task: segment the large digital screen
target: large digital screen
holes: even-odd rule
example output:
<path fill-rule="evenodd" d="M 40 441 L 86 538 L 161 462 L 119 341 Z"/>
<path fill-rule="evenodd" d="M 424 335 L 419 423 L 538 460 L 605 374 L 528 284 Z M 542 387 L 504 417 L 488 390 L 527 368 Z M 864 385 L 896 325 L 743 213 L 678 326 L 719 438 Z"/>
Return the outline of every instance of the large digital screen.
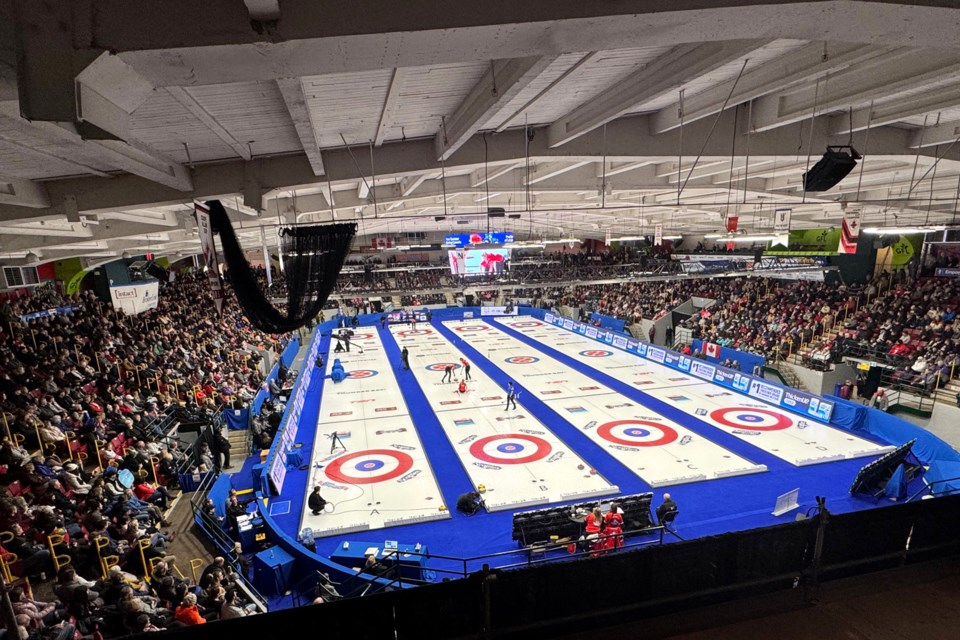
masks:
<path fill-rule="evenodd" d="M 452 275 L 457 276 L 490 275 L 496 275 L 509 271 L 510 249 L 456 249 L 448 252 L 451 271 Z"/>
<path fill-rule="evenodd" d="M 488 232 L 486 233 L 479 233 L 457 234 L 445 235 L 444 245 L 455 247 L 464 247 L 477 244 L 502 244 L 514 242 L 514 236 L 513 232 Z"/>

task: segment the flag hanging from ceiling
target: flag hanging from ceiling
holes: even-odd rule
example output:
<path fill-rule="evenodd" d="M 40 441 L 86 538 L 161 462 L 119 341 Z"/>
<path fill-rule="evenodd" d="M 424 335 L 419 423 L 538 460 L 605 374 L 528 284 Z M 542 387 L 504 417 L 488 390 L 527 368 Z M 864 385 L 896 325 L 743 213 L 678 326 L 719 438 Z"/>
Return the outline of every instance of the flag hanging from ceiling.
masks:
<path fill-rule="evenodd" d="M 726 221 L 726 228 L 729 233 L 734 233 L 738 230 L 738 225 L 739 215 L 728 215 Z"/>
<path fill-rule="evenodd" d="M 855 254 L 857 251 L 857 246 L 860 229 L 860 213 L 848 211 L 844 213 L 841 231 L 841 235 L 838 247 L 838 253 L 843 254 Z"/>
<path fill-rule="evenodd" d="M 662 245 L 663 241 L 663 224 L 655 224 L 655 234 L 654 245 L 658 246 Z"/>
<path fill-rule="evenodd" d="M 225 294 L 221 277 L 211 223 L 209 208 L 203 203 L 195 201 L 195 208 L 202 251 L 204 256 L 206 274 L 216 309 L 218 314 L 222 314 L 223 301 Z"/>
<path fill-rule="evenodd" d="M 789 234 L 791 225 L 792 209 L 785 208 L 774 210 L 774 231 L 776 235 L 776 239 L 772 246 L 780 245 L 784 247 L 789 247 Z"/>

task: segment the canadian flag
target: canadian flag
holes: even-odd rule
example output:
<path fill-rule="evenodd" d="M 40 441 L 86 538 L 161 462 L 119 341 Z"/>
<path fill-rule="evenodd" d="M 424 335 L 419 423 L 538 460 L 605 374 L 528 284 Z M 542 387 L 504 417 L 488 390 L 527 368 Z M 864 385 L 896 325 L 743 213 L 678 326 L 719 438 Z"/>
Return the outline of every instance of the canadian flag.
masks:
<path fill-rule="evenodd" d="M 705 342 L 704 345 L 704 353 L 707 357 L 714 358 L 719 358 L 720 354 L 720 345 L 715 343 Z"/>

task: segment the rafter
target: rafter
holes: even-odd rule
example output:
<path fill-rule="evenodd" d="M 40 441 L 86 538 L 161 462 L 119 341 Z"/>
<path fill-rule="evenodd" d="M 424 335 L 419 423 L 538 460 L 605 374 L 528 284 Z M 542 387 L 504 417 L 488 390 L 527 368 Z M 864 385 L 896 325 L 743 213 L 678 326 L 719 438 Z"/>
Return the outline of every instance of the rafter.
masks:
<path fill-rule="evenodd" d="M 325 174 L 325 169 L 310 111 L 308 107 L 300 78 L 290 78 L 288 79 L 277 79 L 277 84 L 300 141 L 314 174 L 320 176 Z"/>
<path fill-rule="evenodd" d="M 697 77 L 737 59 L 762 46 L 765 42 L 739 40 L 720 43 L 684 44 L 677 46 L 592 99 L 555 121 L 548 129 L 549 147 L 560 146 L 599 127 L 629 112 L 638 105 L 676 88 Z"/>
<path fill-rule="evenodd" d="M 435 139 L 437 159 L 446 160 L 477 132 L 487 124 L 491 117 L 507 104 L 523 89 L 536 79 L 557 58 L 556 54 L 513 59 L 491 61 L 490 67 L 457 108 L 445 121 Z"/>
<path fill-rule="evenodd" d="M 221 125 L 217 119 L 204 108 L 188 89 L 183 87 L 167 87 L 167 92 L 179 103 L 195 116 L 211 131 L 245 160 L 250 160 L 252 155 L 248 147 L 240 142 Z"/>

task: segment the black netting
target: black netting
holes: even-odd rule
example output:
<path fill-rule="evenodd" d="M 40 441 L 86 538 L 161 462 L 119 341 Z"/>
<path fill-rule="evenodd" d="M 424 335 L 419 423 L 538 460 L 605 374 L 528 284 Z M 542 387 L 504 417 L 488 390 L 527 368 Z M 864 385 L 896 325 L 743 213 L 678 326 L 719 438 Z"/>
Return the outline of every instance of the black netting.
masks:
<path fill-rule="evenodd" d="M 214 200 L 206 203 L 209 208 L 213 230 L 219 233 L 225 259 L 238 301 L 245 315 L 256 328 L 268 333 L 281 333 L 295 330 L 305 325 L 318 315 L 332 290 L 347 255 L 356 232 L 356 225 L 347 223 L 283 228 L 280 233 L 281 248 L 285 261 L 285 274 L 287 282 L 287 306 L 286 314 L 274 307 L 264 295 L 236 237 L 226 212 L 219 201 Z"/>

